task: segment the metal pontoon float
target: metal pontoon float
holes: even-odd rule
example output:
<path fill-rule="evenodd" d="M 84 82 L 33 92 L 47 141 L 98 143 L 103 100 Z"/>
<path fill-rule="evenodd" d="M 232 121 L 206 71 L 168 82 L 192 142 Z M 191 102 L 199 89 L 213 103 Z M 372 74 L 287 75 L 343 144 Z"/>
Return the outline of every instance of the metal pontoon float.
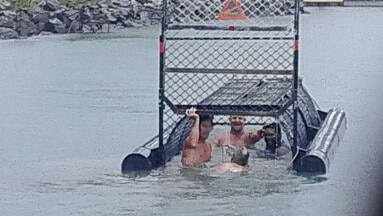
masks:
<path fill-rule="evenodd" d="M 299 0 L 164 0 L 161 33 L 159 40 L 160 63 L 159 84 L 159 130 L 158 135 L 134 150 L 124 158 L 121 165 L 122 173 L 154 169 L 164 165 L 182 150 L 183 144 L 191 129 L 192 121 L 184 116 L 184 110 L 190 107 L 196 107 L 200 114 L 214 114 L 216 124 L 228 124 L 228 115 L 246 115 L 250 124 L 261 125 L 276 122 L 281 129 L 278 137 L 284 136 L 292 147 L 293 159 L 293 168 L 299 172 L 326 173 L 346 128 L 345 112 L 336 108 L 325 112 L 320 109 L 306 89 L 298 76 L 299 32 Z"/>

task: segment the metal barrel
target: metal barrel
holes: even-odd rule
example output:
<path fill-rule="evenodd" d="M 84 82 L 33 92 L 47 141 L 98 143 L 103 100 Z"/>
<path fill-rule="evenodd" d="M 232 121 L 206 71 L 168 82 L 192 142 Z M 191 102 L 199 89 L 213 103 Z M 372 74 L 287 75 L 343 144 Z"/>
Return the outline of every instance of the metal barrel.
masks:
<path fill-rule="evenodd" d="M 346 118 L 344 110 L 335 109 L 331 109 L 328 113 L 320 128 L 318 132 L 309 146 L 308 150 L 305 156 L 301 158 L 297 165 L 297 171 L 300 172 L 324 174 L 328 172 L 330 164 L 334 157 L 334 154 L 340 143 L 345 133 L 346 127 Z"/>
<path fill-rule="evenodd" d="M 156 136 L 143 145 L 144 146 L 139 147 L 134 150 L 124 158 L 121 164 L 121 172 L 124 174 L 135 171 L 143 171 L 150 170 L 161 165 L 161 158 L 163 154 L 161 153 L 159 148 L 158 147 L 158 136 Z"/>
<path fill-rule="evenodd" d="M 189 118 L 183 117 L 178 122 L 176 125 L 170 126 L 165 130 L 164 137 L 166 141 L 164 148 L 159 148 L 159 135 L 155 136 L 143 145 L 135 149 L 129 154 L 124 158 L 121 164 L 121 173 L 126 174 L 131 172 L 142 171 L 146 171 L 154 169 L 164 165 L 168 161 L 169 161 L 182 150 L 183 144 L 189 133 L 191 129 L 192 122 Z"/>

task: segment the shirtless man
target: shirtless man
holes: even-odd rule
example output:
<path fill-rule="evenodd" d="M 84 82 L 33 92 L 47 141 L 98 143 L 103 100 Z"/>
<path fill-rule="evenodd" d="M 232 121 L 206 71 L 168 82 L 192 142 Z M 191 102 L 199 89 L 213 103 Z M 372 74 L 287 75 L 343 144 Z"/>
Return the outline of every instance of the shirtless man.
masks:
<path fill-rule="evenodd" d="M 242 147 L 236 149 L 231 159 L 231 162 L 228 162 L 217 165 L 214 167 L 213 168 L 215 171 L 223 173 L 224 172 L 230 171 L 231 172 L 243 172 L 248 170 L 248 162 L 249 154 L 246 148 Z"/>
<path fill-rule="evenodd" d="M 272 123 L 267 125 L 266 124 L 263 128 L 264 132 L 264 137 L 266 145 L 266 150 L 273 154 L 277 156 L 283 156 L 290 152 L 290 146 L 285 144 L 281 139 L 281 130 L 280 126 L 276 123 Z"/>
<path fill-rule="evenodd" d="M 244 147 L 249 148 L 256 142 L 263 138 L 263 130 L 258 130 L 254 132 L 245 132 L 244 129 L 244 125 L 246 120 L 245 117 L 241 116 L 230 116 L 229 120 L 231 128 L 230 131 L 225 131 L 218 134 L 213 141 L 213 144 L 219 147 L 231 145 L 237 147 Z"/>
<path fill-rule="evenodd" d="M 211 152 L 212 148 L 210 143 L 206 141 L 213 126 L 212 122 L 213 118 L 212 116 L 199 116 L 196 112 L 196 108 L 190 108 L 185 111 L 186 116 L 192 118 L 194 122 L 192 129 L 188 137 L 185 142 L 182 153 L 182 157 L 181 161 L 183 165 L 190 166 L 198 165 L 211 159 Z"/>

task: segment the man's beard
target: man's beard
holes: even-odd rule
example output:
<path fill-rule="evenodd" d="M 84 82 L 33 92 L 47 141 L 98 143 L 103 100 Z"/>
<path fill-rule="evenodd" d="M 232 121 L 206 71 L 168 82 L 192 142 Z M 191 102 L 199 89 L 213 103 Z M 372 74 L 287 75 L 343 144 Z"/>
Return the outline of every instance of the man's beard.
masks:
<path fill-rule="evenodd" d="M 243 129 L 243 125 L 232 125 L 231 127 L 233 131 L 238 132 L 242 131 Z"/>

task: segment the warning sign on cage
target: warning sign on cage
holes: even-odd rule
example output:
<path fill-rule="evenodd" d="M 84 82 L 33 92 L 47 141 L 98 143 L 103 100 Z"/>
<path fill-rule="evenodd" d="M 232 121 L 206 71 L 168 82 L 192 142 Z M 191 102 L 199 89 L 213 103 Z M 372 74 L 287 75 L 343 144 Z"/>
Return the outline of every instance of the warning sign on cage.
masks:
<path fill-rule="evenodd" d="M 242 20 L 246 18 L 244 11 L 242 8 L 239 0 L 227 0 L 223 3 L 223 7 L 221 10 L 218 15 L 218 19 L 221 20 Z"/>

